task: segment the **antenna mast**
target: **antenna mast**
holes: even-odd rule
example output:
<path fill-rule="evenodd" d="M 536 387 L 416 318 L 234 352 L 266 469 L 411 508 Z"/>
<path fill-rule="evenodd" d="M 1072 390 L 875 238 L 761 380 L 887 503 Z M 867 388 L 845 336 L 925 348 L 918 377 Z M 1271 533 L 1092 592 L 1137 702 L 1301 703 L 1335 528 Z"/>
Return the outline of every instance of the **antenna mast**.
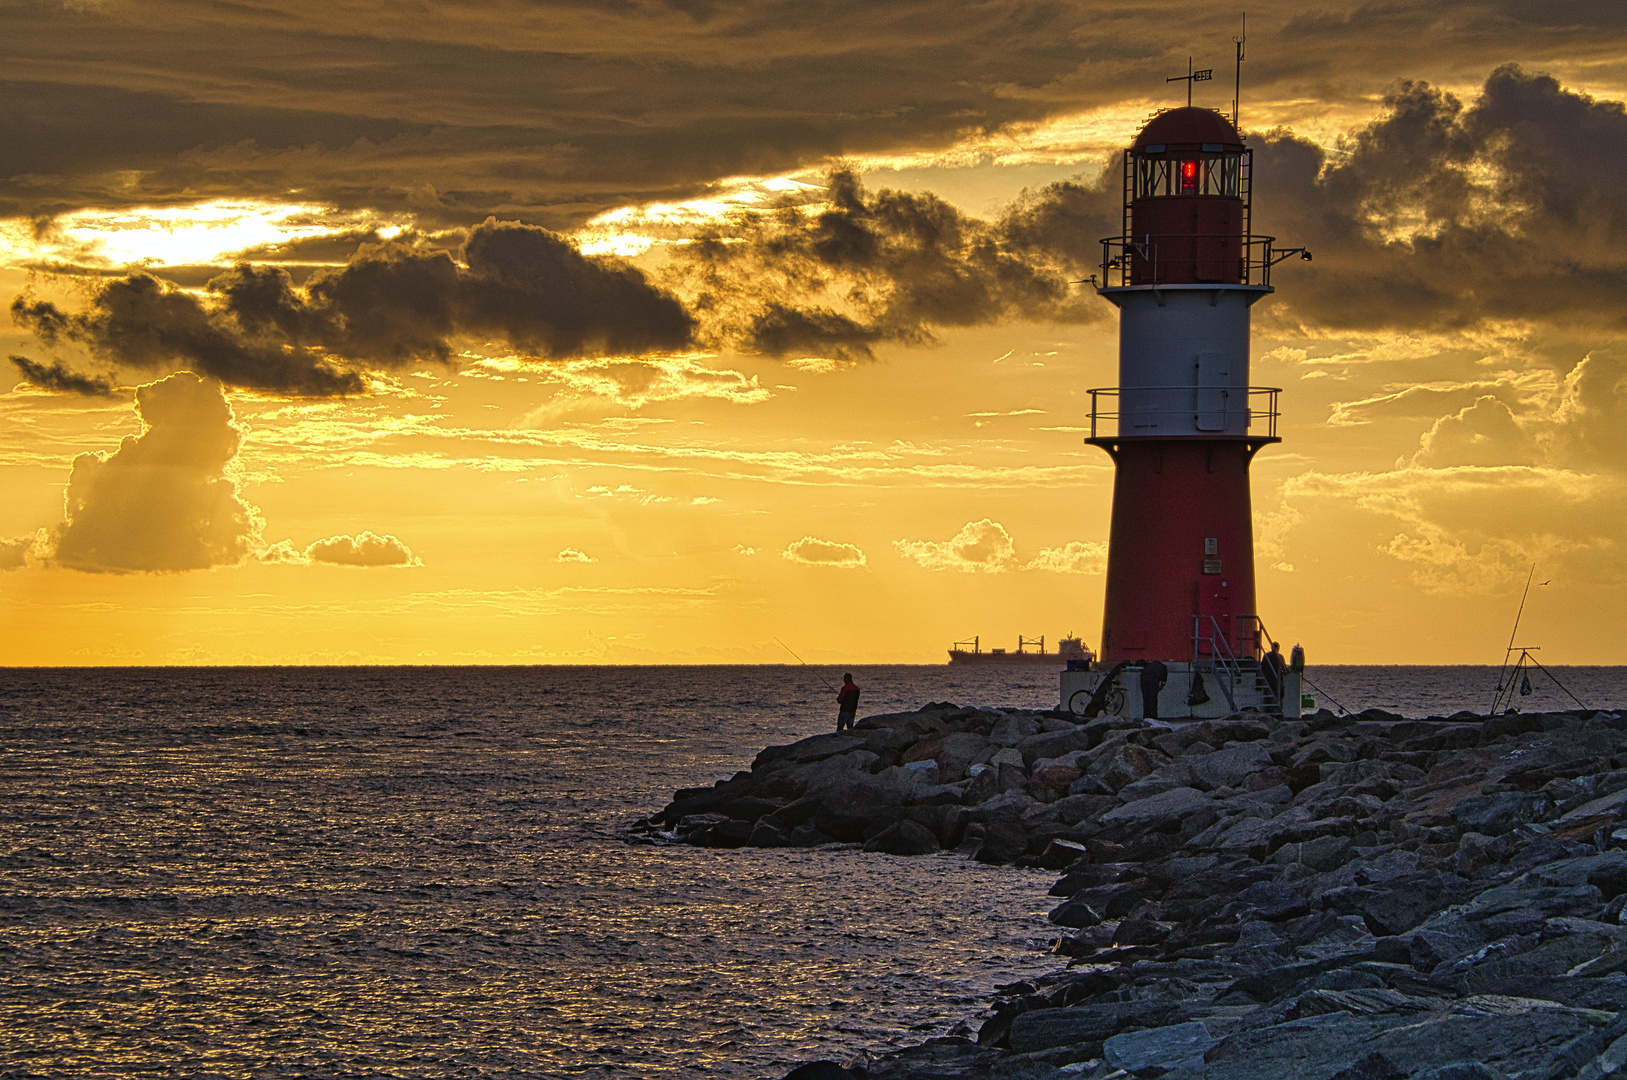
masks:
<path fill-rule="evenodd" d="M 1239 119 L 1240 111 L 1240 97 L 1241 65 L 1244 60 L 1244 44 L 1246 40 L 1246 11 L 1242 16 L 1242 26 L 1240 35 L 1233 37 L 1236 49 L 1236 59 L 1234 93 L 1233 110 L 1233 125 L 1241 132 Z"/>

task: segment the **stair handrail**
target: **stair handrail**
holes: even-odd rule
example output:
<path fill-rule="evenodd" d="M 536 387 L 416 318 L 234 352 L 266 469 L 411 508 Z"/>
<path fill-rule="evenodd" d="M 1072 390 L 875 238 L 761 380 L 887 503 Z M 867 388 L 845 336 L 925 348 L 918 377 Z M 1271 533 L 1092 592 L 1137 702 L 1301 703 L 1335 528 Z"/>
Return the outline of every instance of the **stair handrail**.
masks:
<path fill-rule="evenodd" d="M 1257 615 L 1244 617 L 1253 622 L 1255 630 L 1254 648 L 1256 663 L 1260 665 L 1260 682 L 1267 704 L 1272 706 L 1277 713 L 1282 713 L 1284 698 L 1283 694 L 1272 688 L 1270 680 L 1264 677 L 1265 665 L 1265 657 L 1269 651 L 1264 647 L 1266 642 L 1275 640 L 1269 633 L 1261 618 Z"/>
<path fill-rule="evenodd" d="M 1232 655 L 1228 644 L 1216 618 L 1211 616 L 1194 616 L 1193 655 L 1193 672 L 1197 671 L 1200 642 L 1207 641 L 1210 646 L 1210 658 L 1217 672 L 1217 682 L 1232 711 L 1239 711 L 1230 685 L 1240 677 L 1241 667 Z M 1215 632 L 1209 637 L 1203 637 L 1203 624 L 1206 619 Z M 1218 672 L 1226 672 L 1227 679 L 1218 678 Z"/>

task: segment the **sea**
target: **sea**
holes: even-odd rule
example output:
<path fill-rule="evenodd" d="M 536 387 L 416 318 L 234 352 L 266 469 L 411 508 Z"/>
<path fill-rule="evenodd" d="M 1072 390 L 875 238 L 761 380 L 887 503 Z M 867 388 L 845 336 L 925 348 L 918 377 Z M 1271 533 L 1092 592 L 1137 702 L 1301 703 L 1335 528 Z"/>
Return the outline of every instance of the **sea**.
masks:
<path fill-rule="evenodd" d="M 1055 969 L 1049 872 L 979 865 L 958 852 L 908 859 L 844 848 L 711 850 L 626 843 L 627 826 L 662 807 L 676 788 L 710 783 L 746 767 L 759 749 L 832 729 L 838 669 L 790 667 L 468 667 L 0 669 L 0 1077 L 781 1077 L 799 1061 L 845 1059 L 973 1029 L 994 988 Z M 855 666 L 863 715 L 942 702 L 1049 709 L 1057 703 L 1057 673 L 1048 669 L 943 666 Z M 1319 705 L 1427 716 L 1490 707 L 1497 668 L 1328 666 L 1309 670 Z M 1567 667 L 1536 675 L 1522 710 L 1627 706 L 1627 667 Z"/>

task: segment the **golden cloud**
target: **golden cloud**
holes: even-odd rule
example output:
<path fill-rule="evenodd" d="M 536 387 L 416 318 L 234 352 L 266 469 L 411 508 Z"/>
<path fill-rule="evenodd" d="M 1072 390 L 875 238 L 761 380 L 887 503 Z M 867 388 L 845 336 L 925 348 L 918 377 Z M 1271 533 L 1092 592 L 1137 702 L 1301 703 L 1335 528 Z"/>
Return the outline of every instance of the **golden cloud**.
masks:
<path fill-rule="evenodd" d="M 782 557 L 790 561 L 809 565 L 845 568 L 858 568 L 866 565 L 866 557 L 862 550 L 851 544 L 828 541 L 809 535 L 790 544 L 782 553 Z"/>
<path fill-rule="evenodd" d="M 955 570 L 963 572 L 999 573 L 1018 568 L 1014 541 L 1005 528 L 991 519 L 985 518 L 965 525 L 955 536 L 945 541 L 894 540 L 894 546 L 899 554 L 929 570 Z"/>

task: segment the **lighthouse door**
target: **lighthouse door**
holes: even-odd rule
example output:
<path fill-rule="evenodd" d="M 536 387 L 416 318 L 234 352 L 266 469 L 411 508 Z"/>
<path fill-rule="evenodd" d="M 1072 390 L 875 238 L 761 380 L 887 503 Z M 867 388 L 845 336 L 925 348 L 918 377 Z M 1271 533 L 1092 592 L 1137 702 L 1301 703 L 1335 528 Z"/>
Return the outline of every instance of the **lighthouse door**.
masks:
<path fill-rule="evenodd" d="M 1231 359 L 1224 353 L 1199 353 L 1195 365 L 1195 380 L 1194 424 L 1198 431 L 1224 431 L 1226 426 L 1229 391 Z"/>

